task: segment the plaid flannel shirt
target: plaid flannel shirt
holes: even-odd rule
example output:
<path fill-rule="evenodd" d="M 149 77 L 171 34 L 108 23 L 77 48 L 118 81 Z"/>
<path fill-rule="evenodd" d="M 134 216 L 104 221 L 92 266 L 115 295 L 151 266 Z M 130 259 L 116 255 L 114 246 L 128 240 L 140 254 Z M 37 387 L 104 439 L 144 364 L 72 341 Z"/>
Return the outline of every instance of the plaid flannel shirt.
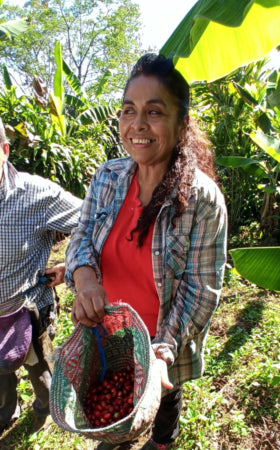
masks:
<path fill-rule="evenodd" d="M 161 208 L 154 225 L 152 244 L 152 254 L 153 274 L 160 304 L 156 335 L 152 342 L 154 352 L 168 363 L 170 381 L 176 384 L 181 384 L 186 380 L 196 378 L 202 375 L 204 366 L 203 357 L 205 341 L 211 317 L 217 306 L 221 292 L 226 255 L 227 214 L 223 196 L 215 183 L 199 170 L 196 170 L 188 207 L 181 217 L 177 218 L 175 227 L 170 223 L 174 210 L 171 200 L 167 201 Z M 66 254 L 66 283 L 74 290 L 72 274 L 78 266 L 89 265 L 93 267 L 100 282 L 102 282 L 102 275 L 100 271 L 100 257 L 104 243 L 109 234 L 129 187 L 137 166 L 130 157 L 106 162 L 94 175 L 82 207 L 79 225 L 73 232 Z"/>
<path fill-rule="evenodd" d="M 3 175 L 0 187 L 0 311 L 15 310 L 22 302 L 23 295 L 28 292 L 29 301 L 35 301 L 39 310 L 53 303 L 53 297 L 52 288 L 47 287 L 44 283 L 39 283 L 39 278 L 45 273 L 45 269 L 53 243 L 53 230 L 65 233 L 70 233 L 72 228 L 78 224 L 79 211 L 82 201 L 64 190 L 56 184 L 38 176 L 16 171 L 12 164 L 8 162 L 3 165 Z"/>

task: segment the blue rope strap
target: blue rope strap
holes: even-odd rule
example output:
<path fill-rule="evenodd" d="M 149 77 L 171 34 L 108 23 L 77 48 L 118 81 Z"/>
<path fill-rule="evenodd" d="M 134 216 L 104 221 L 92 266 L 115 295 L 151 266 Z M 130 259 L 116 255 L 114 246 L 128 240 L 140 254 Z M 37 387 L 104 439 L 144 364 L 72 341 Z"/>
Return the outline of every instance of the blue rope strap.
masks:
<path fill-rule="evenodd" d="M 105 353 L 102 346 L 100 339 L 101 336 L 102 338 L 105 334 L 106 333 L 104 327 L 100 324 L 99 323 L 96 327 L 92 327 L 92 332 L 95 334 L 97 342 L 98 348 L 101 364 L 102 369 L 99 381 L 102 382 L 104 379 L 105 374 L 106 370 L 106 360 Z M 98 330 L 101 329 L 101 332 Z"/>

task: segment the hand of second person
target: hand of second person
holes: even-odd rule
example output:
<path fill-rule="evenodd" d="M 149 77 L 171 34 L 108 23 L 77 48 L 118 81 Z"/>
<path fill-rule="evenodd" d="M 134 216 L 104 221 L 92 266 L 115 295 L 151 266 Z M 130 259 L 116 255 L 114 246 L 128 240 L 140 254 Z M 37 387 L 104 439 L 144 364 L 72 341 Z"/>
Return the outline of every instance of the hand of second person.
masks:
<path fill-rule="evenodd" d="M 103 287 L 96 283 L 90 286 L 85 286 L 85 288 L 78 291 L 74 301 L 72 312 L 72 320 L 75 325 L 79 322 L 86 326 L 90 327 L 95 326 L 100 322 L 101 322 L 105 314 L 104 310 L 104 306 L 109 303 L 107 299 L 105 291 Z"/>
<path fill-rule="evenodd" d="M 46 268 L 45 270 L 45 274 L 47 278 L 46 284 L 50 287 L 54 287 L 64 282 L 65 266 L 64 262 L 60 264 L 57 264 L 57 265 L 50 268 Z"/>
<path fill-rule="evenodd" d="M 161 359 L 157 358 L 156 360 L 156 364 L 159 371 L 161 375 L 161 382 L 163 386 L 167 389 L 171 389 L 173 388 L 173 384 L 170 381 L 168 377 L 168 371 L 166 362 Z"/>

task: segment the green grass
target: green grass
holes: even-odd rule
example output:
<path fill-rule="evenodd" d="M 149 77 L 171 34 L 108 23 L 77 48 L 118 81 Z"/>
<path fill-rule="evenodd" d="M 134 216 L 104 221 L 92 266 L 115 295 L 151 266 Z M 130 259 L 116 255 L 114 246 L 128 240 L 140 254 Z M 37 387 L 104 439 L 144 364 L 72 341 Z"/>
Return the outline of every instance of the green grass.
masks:
<path fill-rule="evenodd" d="M 266 291 L 244 281 L 231 270 L 227 269 L 221 300 L 218 308 L 213 317 L 205 352 L 206 365 L 204 377 L 184 384 L 184 399 L 180 422 L 180 434 L 174 446 L 175 450 L 249 450 L 280 449 L 280 297 L 279 293 Z M 18 392 L 21 400 L 22 412 L 21 418 L 0 437 L 0 450 L 11 449 L 57 449 L 64 450 L 75 449 L 79 450 L 95 448 L 96 442 L 79 435 L 63 431 L 53 422 L 47 431 L 32 432 L 33 413 L 31 405 L 34 398 L 32 388 L 24 370 L 19 370 Z M 60 345 L 69 335 L 73 328 L 70 318 L 71 305 L 73 300 L 73 294 L 62 285 L 59 289 L 61 301 L 61 311 L 57 321 L 57 336 L 54 341 L 55 345 Z M 59 261 L 64 250 L 63 242 L 52 255 L 51 263 Z"/>

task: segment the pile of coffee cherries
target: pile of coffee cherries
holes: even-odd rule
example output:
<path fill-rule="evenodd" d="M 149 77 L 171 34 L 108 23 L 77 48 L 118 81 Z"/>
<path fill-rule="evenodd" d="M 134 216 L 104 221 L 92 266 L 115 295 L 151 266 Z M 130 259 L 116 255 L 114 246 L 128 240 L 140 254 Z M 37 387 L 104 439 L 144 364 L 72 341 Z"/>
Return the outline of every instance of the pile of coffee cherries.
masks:
<path fill-rule="evenodd" d="M 127 416 L 133 409 L 134 377 L 134 371 L 129 365 L 123 369 L 119 370 L 106 372 L 105 376 L 103 381 L 90 386 L 86 394 L 85 403 L 85 413 L 93 428 L 102 428 L 110 425 Z"/>

